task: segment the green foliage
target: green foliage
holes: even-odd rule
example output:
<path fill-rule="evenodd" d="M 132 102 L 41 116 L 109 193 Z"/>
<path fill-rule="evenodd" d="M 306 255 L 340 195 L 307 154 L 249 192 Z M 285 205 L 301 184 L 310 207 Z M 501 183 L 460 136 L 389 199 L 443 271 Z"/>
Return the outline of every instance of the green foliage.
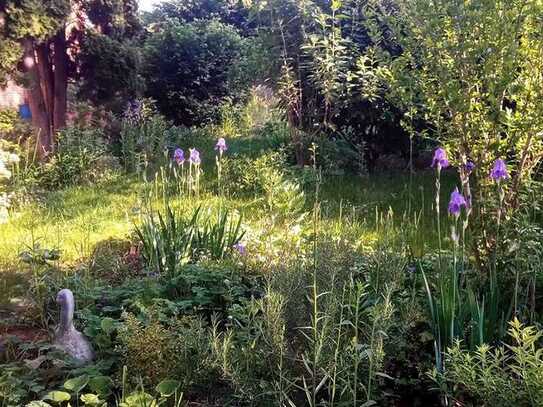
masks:
<path fill-rule="evenodd" d="M 87 15 L 90 21 L 97 27 L 99 27 L 99 31 L 104 34 L 116 38 L 125 38 L 133 36 L 141 31 L 141 25 L 138 13 L 138 4 L 136 0 L 93 0 L 91 1 L 85 1 L 80 5 Z"/>
<path fill-rule="evenodd" d="M 230 311 L 232 315 L 225 330 L 220 329 L 218 320 L 214 319 L 212 334 L 211 346 L 214 364 L 223 377 L 231 384 L 237 396 L 253 404 L 263 405 L 274 404 L 283 405 L 287 399 L 287 391 L 291 386 L 286 357 L 287 356 L 286 327 L 283 317 L 284 297 L 269 291 L 264 298 L 233 306 Z"/>
<path fill-rule="evenodd" d="M 448 369 L 441 375 L 437 375 L 434 371 L 434 376 L 441 386 L 446 388 L 454 398 L 470 400 L 469 405 L 503 405 L 538 406 L 543 400 L 543 384 L 540 373 L 542 365 L 542 354 L 539 346 L 542 333 L 532 326 L 524 326 L 516 319 L 510 322 L 508 332 L 513 345 L 504 345 L 493 349 L 487 344 L 480 345 L 475 351 L 470 352 L 462 349 L 460 343 L 456 343 L 448 350 L 445 363 Z"/>
<path fill-rule="evenodd" d="M 134 171 L 143 171 L 149 163 L 155 163 L 163 156 L 168 146 L 169 132 L 171 125 L 163 116 L 156 114 L 148 115 L 146 111 L 149 107 L 145 100 L 140 102 L 133 108 L 134 112 L 125 113 L 125 117 L 122 122 L 120 136 L 122 162 L 127 170 Z"/>
<path fill-rule="evenodd" d="M 89 270 L 91 274 L 114 284 L 120 283 L 127 278 L 137 276 L 141 267 L 138 248 L 129 241 L 121 239 L 108 239 L 94 246 L 89 263 Z"/>
<path fill-rule="evenodd" d="M 13 73 L 19 60 L 22 56 L 23 48 L 20 41 L 26 38 L 34 38 L 38 41 L 42 41 L 54 35 L 57 31 L 66 21 L 71 10 L 69 2 L 64 0 L 48 0 L 44 1 L 26 0 L 10 0 L 0 5 L 0 14 L 2 17 L 2 25 L 0 28 L 0 43 L 2 46 L 0 49 L 0 78 L 4 81 L 7 73 Z"/>
<path fill-rule="evenodd" d="M 359 136 L 352 127 L 348 127 L 332 134 L 335 137 L 331 140 L 324 134 L 315 141 L 319 147 L 317 161 L 320 167 L 325 171 L 334 174 L 341 174 L 346 171 L 358 174 L 366 174 L 368 169 L 368 164 L 366 160 L 366 156 L 367 150 L 365 141 L 360 139 Z"/>
<path fill-rule="evenodd" d="M 136 232 L 143 245 L 142 251 L 142 255 L 147 266 L 153 272 L 165 275 L 175 275 L 183 264 L 191 258 L 192 252 L 191 250 L 200 209 L 196 210 L 188 221 L 178 214 L 174 214 L 173 210 L 167 206 L 164 216 L 159 212 L 156 216 L 152 214 L 145 219 L 140 227 L 136 227 Z"/>
<path fill-rule="evenodd" d="M 132 315 L 127 314 L 119 335 L 122 356 L 124 362 L 131 373 L 131 379 L 136 385 L 141 378 L 146 385 L 158 385 L 164 378 L 175 377 L 182 382 L 183 389 L 209 374 L 209 342 L 203 321 L 197 318 L 186 317 L 177 321 L 170 321 L 170 326 L 165 327 L 154 316 L 145 324 Z"/>
<path fill-rule="evenodd" d="M 147 95 L 155 99 L 162 113 L 179 124 L 198 124 L 206 122 L 217 114 L 216 107 L 227 94 L 227 82 L 229 66 L 234 63 L 239 54 L 242 40 L 236 30 L 216 20 L 181 24 L 170 21 L 150 36 L 145 43 L 147 87 Z"/>
<path fill-rule="evenodd" d="M 65 130 L 59 134 L 57 149 L 54 156 L 43 166 L 43 174 L 40 178 L 38 187 L 43 188 L 57 188 L 62 186 L 96 182 L 111 175 L 117 164 L 114 158 L 107 153 L 107 149 L 102 132 L 96 129 L 81 129 L 73 127 Z"/>
<path fill-rule="evenodd" d="M 136 232 L 143 245 L 142 254 L 147 265 L 151 271 L 163 275 L 176 275 L 182 266 L 188 262 L 203 257 L 209 257 L 216 260 L 223 259 L 243 237 L 244 233 L 241 228 L 241 217 L 233 216 L 228 210 L 220 209 L 218 213 L 214 214 L 210 211 L 202 214 L 201 207 L 197 208 L 188 219 L 184 218 L 180 212 L 175 212 L 168 206 L 164 214 L 159 213 L 149 215 L 140 227 L 136 227 Z"/>
<path fill-rule="evenodd" d="M 242 2 L 230 2 L 223 0 L 170 0 L 170 1 L 158 4 L 151 14 L 145 16 L 148 23 L 154 24 L 161 23 L 165 20 L 173 20 L 186 23 L 201 20 L 217 19 L 225 23 L 240 27 L 247 23 L 247 13 Z"/>
<path fill-rule="evenodd" d="M 8 215 L 8 209 L 10 206 L 10 197 L 8 194 L 8 189 L 4 183 L 12 177 L 12 167 L 17 164 L 20 160 L 19 156 L 11 151 L 12 147 L 12 144 L 0 139 L 0 223 L 6 222 Z"/>
<path fill-rule="evenodd" d="M 498 1 L 490 2 L 482 0 L 467 3 L 444 1 L 435 2 L 429 13 L 427 1 L 401 1 L 396 11 L 391 10 L 387 19 L 402 50 L 401 55 L 395 58 L 385 53 L 379 53 L 378 60 L 387 60 L 386 66 L 372 65 L 392 96 L 406 113 L 406 125 L 412 134 L 417 131 L 413 124 L 420 118 L 428 123 L 431 136 L 448 147 L 453 163 L 461 168 L 469 160 L 476 164 L 472 183 L 474 202 L 472 228 L 476 234 L 477 256 L 484 256 L 485 249 L 493 246 L 494 233 L 493 222 L 483 217 L 492 210 L 494 192 L 489 175 L 493 162 L 498 158 L 507 159 L 513 179 L 505 190 L 506 208 L 518 208 L 519 194 L 531 177 L 543 154 L 541 139 L 533 136 L 540 133 L 543 113 L 539 104 L 535 103 L 543 89 L 543 76 L 536 74 L 542 64 L 543 45 L 539 37 L 542 27 L 539 17 L 542 6 L 539 1 Z"/>
<path fill-rule="evenodd" d="M 259 197 L 267 208 L 280 214 L 298 213 L 303 209 L 305 202 L 304 193 L 294 177 L 289 174 L 286 165 L 286 159 L 283 152 L 268 152 L 255 159 L 249 158 L 239 158 L 233 159 L 227 158 L 224 162 L 222 172 L 223 182 L 227 191 L 234 196 L 245 195 Z"/>
<path fill-rule="evenodd" d="M 31 129 L 28 123 L 23 120 L 19 118 L 18 112 L 14 109 L 0 109 L 0 134 L 3 140 L 9 140 L 13 142 L 19 142 L 23 139 L 29 137 L 31 133 Z"/>
<path fill-rule="evenodd" d="M 201 312 L 209 318 L 213 312 L 224 316 L 231 306 L 241 303 L 250 295 L 251 289 L 256 291 L 258 287 L 254 287 L 241 275 L 235 267 L 224 265 L 215 265 L 207 263 L 203 266 L 197 265 L 186 265 L 177 276 L 163 281 L 162 293 L 168 300 L 162 305 L 172 306 L 175 313 L 196 311 Z"/>
<path fill-rule="evenodd" d="M 143 78 L 140 76 L 142 60 L 137 44 L 124 40 L 120 40 L 106 35 L 87 32 L 83 37 L 80 60 L 80 68 L 82 72 L 82 82 L 79 89 L 79 96 L 91 100 L 95 103 L 110 103 L 116 99 L 126 100 L 134 97 L 142 91 Z"/>

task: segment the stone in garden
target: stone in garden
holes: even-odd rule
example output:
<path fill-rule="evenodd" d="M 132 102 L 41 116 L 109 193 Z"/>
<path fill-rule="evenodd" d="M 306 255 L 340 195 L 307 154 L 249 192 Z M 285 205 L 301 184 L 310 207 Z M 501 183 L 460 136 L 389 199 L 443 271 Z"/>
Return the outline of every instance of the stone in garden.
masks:
<path fill-rule="evenodd" d="M 92 360 L 94 355 L 91 345 L 86 337 L 80 332 L 76 330 L 73 324 L 73 318 L 75 306 L 74 296 L 71 290 L 67 289 L 63 289 L 59 291 L 56 299 L 61 308 L 60 315 L 60 322 L 56 332 L 55 345 L 63 350 L 73 358 L 83 363 Z"/>

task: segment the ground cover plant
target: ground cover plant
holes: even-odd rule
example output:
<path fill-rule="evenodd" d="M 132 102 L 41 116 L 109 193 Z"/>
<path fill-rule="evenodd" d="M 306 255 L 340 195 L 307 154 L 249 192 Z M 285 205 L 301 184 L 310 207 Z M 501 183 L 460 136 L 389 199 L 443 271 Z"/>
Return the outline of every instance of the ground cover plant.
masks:
<path fill-rule="evenodd" d="M 100 406 L 134 407 L 155 406 L 540 406 L 543 401 L 541 301 L 543 230 L 541 210 L 541 107 L 543 51 L 540 1 L 307 1 L 281 0 L 232 3 L 220 0 L 160 2 L 151 12 L 139 12 L 135 0 L 31 2 L 12 0 L 0 6 L 0 74 L 27 87 L 27 99 L 19 108 L 0 111 L 0 406 Z"/>

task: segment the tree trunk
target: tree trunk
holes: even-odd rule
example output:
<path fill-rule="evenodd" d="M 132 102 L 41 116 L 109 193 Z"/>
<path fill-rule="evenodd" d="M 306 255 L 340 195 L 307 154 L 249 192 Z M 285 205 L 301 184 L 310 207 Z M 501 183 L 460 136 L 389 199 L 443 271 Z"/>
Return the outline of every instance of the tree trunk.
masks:
<path fill-rule="evenodd" d="M 33 125 L 38 129 L 37 141 L 37 150 L 40 158 L 45 158 L 52 148 L 52 136 L 51 127 L 47 111 L 45 99 L 42 91 L 40 73 L 36 61 L 33 41 L 30 38 L 23 41 L 24 49 L 24 69 L 27 74 L 29 79 L 28 94 L 29 107 L 31 111 Z"/>
<path fill-rule="evenodd" d="M 54 39 L 54 93 L 53 128 L 55 132 L 65 127 L 66 125 L 67 99 L 67 85 L 68 81 L 67 72 L 67 67 L 68 63 L 65 27 L 62 27 L 56 35 Z"/>
<path fill-rule="evenodd" d="M 48 117 L 50 126 L 53 126 L 53 116 L 54 104 L 53 93 L 54 81 L 52 65 L 51 66 L 50 43 L 48 41 L 35 46 L 37 61 L 37 65 L 40 77 L 40 83 L 45 103 L 45 107 Z"/>

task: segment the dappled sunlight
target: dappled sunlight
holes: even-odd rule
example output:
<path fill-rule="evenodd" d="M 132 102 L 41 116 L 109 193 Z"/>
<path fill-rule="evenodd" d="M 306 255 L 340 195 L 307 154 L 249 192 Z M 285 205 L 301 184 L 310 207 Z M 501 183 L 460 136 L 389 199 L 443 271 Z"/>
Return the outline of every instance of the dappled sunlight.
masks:
<path fill-rule="evenodd" d="M 543 406 L 543 103 L 543 2 L 539 0 L 444 0 L 298 1 L 170 0 L 166 1 L 104 0 L 9 1 L 0 2 L 0 407 L 198 407 Z"/>

